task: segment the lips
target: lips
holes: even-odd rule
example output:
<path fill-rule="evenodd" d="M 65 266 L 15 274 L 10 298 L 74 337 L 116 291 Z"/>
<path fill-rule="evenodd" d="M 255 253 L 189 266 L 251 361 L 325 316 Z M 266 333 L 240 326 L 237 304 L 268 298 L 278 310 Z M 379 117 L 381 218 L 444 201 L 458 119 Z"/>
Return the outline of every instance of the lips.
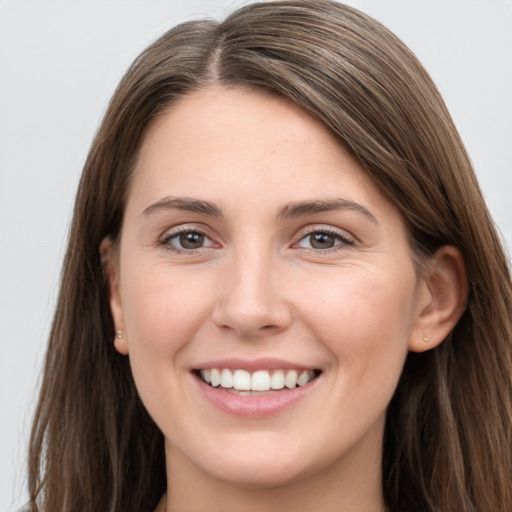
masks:
<path fill-rule="evenodd" d="M 249 362 L 237 360 L 224 360 L 204 364 L 192 371 L 202 395 L 218 410 L 231 416 L 251 418 L 261 418 L 276 415 L 293 406 L 313 393 L 321 376 L 321 370 L 276 360 L 262 360 Z"/>

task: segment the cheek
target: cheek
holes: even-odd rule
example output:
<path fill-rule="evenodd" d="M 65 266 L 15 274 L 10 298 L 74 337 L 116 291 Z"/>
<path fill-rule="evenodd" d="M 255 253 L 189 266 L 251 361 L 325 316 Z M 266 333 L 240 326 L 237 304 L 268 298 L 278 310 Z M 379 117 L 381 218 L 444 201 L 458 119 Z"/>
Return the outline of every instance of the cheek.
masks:
<path fill-rule="evenodd" d="M 163 362 L 162 358 L 177 353 L 182 346 L 192 339 L 209 314 L 209 305 L 205 299 L 212 295 L 204 291 L 210 289 L 207 281 L 203 276 L 182 272 L 175 269 L 171 272 L 164 266 L 158 266 L 133 269 L 127 266 L 126 275 L 130 278 L 122 281 L 121 296 L 131 360 L 135 362 L 135 357 L 157 359 Z"/>
<path fill-rule="evenodd" d="M 408 349 L 408 344 L 414 321 L 415 303 L 415 288 L 416 278 L 414 269 L 404 268 L 401 272 L 379 271 L 362 268 L 340 269 L 321 293 L 315 291 L 322 287 L 311 287 L 308 303 L 303 305 L 304 318 L 310 330 L 314 330 L 325 347 L 331 352 L 333 364 L 337 367 L 336 375 L 352 388 L 360 390 L 374 386 L 377 391 L 379 387 L 386 388 L 387 395 L 394 388 L 401 372 Z"/>
<path fill-rule="evenodd" d="M 203 278 L 175 270 L 171 272 L 167 265 L 142 265 L 130 267 L 126 261 L 124 279 L 121 275 L 121 294 L 131 369 L 141 399 L 150 414 L 158 425 L 163 425 L 179 423 L 179 417 L 174 415 L 171 411 L 182 411 L 184 407 L 180 381 L 188 370 L 185 361 L 186 348 L 204 324 L 209 315 L 209 304 L 203 299 L 212 295 L 204 292 L 208 289 L 208 282 Z"/>
<path fill-rule="evenodd" d="M 330 293 L 324 296 L 322 307 L 315 305 L 315 299 L 310 305 L 309 326 L 315 325 L 320 340 L 330 353 L 332 365 L 325 374 L 330 392 L 325 409 L 331 411 L 328 429 L 334 440 L 330 448 L 334 450 L 335 443 L 358 442 L 366 433 L 378 431 L 380 437 L 387 408 L 396 388 L 408 350 L 408 342 L 413 314 L 414 279 L 403 279 L 399 276 L 386 277 L 364 272 L 354 272 L 341 279 Z M 346 437 L 339 436 L 340 431 L 346 432 Z M 376 431 L 372 428 L 380 424 Z M 318 409 L 317 414 L 323 413 Z"/>

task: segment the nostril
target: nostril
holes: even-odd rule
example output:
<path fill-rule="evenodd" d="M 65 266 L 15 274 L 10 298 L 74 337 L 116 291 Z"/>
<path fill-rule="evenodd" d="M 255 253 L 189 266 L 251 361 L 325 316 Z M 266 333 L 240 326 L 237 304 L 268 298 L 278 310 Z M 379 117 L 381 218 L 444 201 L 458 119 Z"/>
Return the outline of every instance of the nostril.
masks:
<path fill-rule="evenodd" d="M 237 333 L 241 338 L 256 338 L 262 335 L 269 335 L 278 333 L 290 326 L 291 318 L 290 305 L 282 298 L 281 291 L 277 289 L 276 280 L 272 279 L 270 270 L 264 262 L 253 261 L 256 255 L 252 254 L 250 258 L 240 257 L 240 263 L 219 287 L 220 291 L 216 299 L 216 303 L 212 313 L 212 319 L 216 326 L 225 331 L 229 329 Z"/>

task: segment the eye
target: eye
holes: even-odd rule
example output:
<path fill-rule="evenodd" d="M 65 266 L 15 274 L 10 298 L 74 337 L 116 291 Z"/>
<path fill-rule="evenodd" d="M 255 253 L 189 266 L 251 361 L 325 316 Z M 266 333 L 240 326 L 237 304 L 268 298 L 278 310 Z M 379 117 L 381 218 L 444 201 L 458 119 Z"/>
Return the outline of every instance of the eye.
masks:
<path fill-rule="evenodd" d="M 193 251 L 198 249 L 211 247 L 215 246 L 214 242 L 204 233 L 202 231 L 189 229 L 180 230 L 180 231 L 168 234 L 162 241 L 161 244 L 167 248 L 174 251 L 179 252 Z"/>
<path fill-rule="evenodd" d="M 315 230 L 302 237 L 296 245 L 298 247 L 316 250 L 319 251 L 333 249 L 337 248 L 339 246 L 348 246 L 353 245 L 354 241 L 346 235 L 336 231 L 326 230 Z"/>

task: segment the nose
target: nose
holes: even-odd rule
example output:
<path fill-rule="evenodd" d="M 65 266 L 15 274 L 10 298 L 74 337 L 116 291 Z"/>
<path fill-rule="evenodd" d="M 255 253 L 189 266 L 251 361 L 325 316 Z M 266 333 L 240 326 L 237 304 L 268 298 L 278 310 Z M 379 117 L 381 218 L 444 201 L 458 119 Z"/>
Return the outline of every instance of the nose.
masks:
<path fill-rule="evenodd" d="M 270 255 L 262 256 L 254 252 L 246 253 L 235 257 L 233 264 L 227 265 L 221 277 L 217 302 L 213 312 L 213 321 L 220 328 L 232 331 L 242 338 L 247 339 L 270 336 L 283 331 L 290 325 L 292 318 L 291 306 L 285 298 L 285 290 L 276 263 Z"/>

